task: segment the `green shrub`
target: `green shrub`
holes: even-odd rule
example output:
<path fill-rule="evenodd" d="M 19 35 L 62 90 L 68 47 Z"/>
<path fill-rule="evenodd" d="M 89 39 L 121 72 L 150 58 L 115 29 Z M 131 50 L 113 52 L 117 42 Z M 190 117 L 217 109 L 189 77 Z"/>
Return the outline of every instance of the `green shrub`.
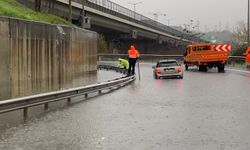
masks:
<path fill-rule="evenodd" d="M 73 25 L 72 24 L 65 20 L 59 17 L 49 14 L 45 13 L 41 13 L 33 11 L 33 10 L 26 7 L 19 3 L 15 0 L 0 0 L 0 15 L 4 16 L 8 16 L 17 18 L 29 20 L 43 22 L 54 24 L 71 25 Z"/>

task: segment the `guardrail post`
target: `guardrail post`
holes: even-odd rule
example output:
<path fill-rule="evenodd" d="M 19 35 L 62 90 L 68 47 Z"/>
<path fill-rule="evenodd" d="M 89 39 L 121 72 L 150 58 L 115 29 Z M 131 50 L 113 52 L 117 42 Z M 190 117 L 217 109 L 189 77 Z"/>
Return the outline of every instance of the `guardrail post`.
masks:
<path fill-rule="evenodd" d="M 100 90 L 97 92 L 100 94 L 102 94 L 102 91 Z"/>
<path fill-rule="evenodd" d="M 45 103 L 44 109 L 47 111 L 49 108 L 49 107 L 48 103 Z"/>
<path fill-rule="evenodd" d="M 23 115 L 25 122 L 28 118 L 28 108 L 24 108 L 23 110 L 23 114 L 24 116 Z"/>
<path fill-rule="evenodd" d="M 88 96 L 87 92 L 85 95 L 85 98 L 89 97 Z"/>
<path fill-rule="evenodd" d="M 68 104 L 71 104 L 71 98 L 68 98 L 67 101 Z"/>

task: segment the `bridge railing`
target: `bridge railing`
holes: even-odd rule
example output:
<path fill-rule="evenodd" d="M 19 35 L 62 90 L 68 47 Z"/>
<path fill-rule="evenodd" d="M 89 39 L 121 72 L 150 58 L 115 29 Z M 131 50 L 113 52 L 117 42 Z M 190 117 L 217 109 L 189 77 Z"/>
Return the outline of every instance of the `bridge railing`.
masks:
<path fill-rule="evenodd" d="M 131 10 L 120 5 L 115 3 L 108 0 L 88 0 L 88 2 L 95 4 L 102 7 L 113 11 L 119 13 L 123 15 L 141 22 L 156 28 L 159 29 L 160 29 L 172 35 L 175 35 L 181 38 L 186 39 L 197 42 L 201 41 L 199 38 L 195 37 L 193 37 L 185 33 L 170 27 L 154 20 L 144 16 Z M 81 4 L 81 0 L 75 0 L 73 1 L 77 1 Z"/>

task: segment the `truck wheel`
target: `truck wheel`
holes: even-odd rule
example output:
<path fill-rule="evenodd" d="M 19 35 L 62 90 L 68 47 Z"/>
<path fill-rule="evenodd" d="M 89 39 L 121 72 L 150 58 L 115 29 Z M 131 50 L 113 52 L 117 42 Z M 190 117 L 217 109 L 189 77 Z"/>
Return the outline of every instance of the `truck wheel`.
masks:
<path fill-rule="evenodd" d="M 202 71 L 202 66 L 200 64 L 198 67 L 199 71 Z"/>
<path fill-rule="evenodd" d="M 189 65 L 185 64 L 185 70 L 188 70 L 188 66 Z"/>
<path fill-rule="evenodd" d="M 207 66 L 203 65 L 200 65 L 199 67 L 199 71 L 207 72 Z"/>
<path fill-rule="evenodd" d="M 204 72 L 205 72 L 209 71 L 207 70 L 207 66 L 204 66 Z"/>
<path fill-rule="evenodd" d="M 225 70 L 225 65 L 223 64 L 221 64 L 217 66 L 218 70 L 218 72 L 224 72 Z"/>

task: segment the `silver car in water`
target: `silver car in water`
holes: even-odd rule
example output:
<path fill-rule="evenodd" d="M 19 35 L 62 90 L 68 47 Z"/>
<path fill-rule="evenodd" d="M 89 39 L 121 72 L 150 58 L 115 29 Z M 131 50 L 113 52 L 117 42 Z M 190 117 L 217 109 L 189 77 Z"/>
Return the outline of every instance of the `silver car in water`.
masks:
<path fill-rule="evenodd" d="M 157 62 L 156 66 L 153 66 L 153 75 L 155 79 L 158 79 L 164 77 L 177 77 L 181 79 L 183 79 L 183 69 L 181 65 L 179 64 L 178 63 L 175 59 L 170 59 L 172 60 L 161 60 Z"/>

